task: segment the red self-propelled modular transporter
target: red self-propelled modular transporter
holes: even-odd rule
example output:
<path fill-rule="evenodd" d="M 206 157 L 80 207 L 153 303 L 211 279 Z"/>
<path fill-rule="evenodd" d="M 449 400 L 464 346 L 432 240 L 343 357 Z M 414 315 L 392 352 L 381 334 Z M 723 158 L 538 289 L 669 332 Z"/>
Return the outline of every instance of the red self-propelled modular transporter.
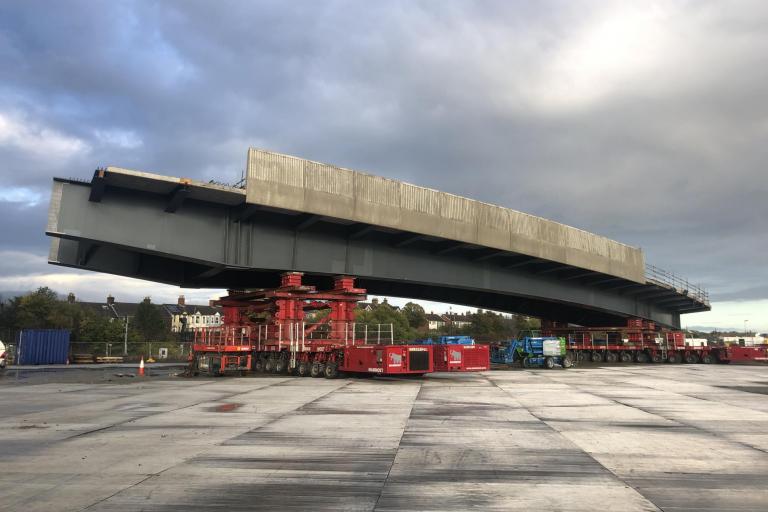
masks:
<path fill-rule="evenodd" d="M 289 373 L 301 376 L 335 378 L 342 372 L 385 375 L 420 375 L 434 371 L 432 347 L 394 344 L 392 325 L 356 324 L 354 311 L 356 304 L 366 298 L 366 290 L 354 287 L 354 277 L 336 276 L 332 290 L 317 291 L 315 287 L 302 284 L 302 273 L 288 272 L 281 275 L 281 287 L 251 291 L 232 291 L 217 302 L 224 310 L 223 325 L 196 329 L 191 362 L 194 373 L 203 372 L 216 375 L 232 372 L 249 372 Z"/>
<path fill-rule="evenodd" d="M 701 363 L 705 364 L 718 363 L 754 363 L 768 361 L 768 347 L 726 347 L 714 345 L 696 345 L 689 343 L 684 332 L 661 328 L 653 322 L 637 318 L 629 318 L 626 327 L 577 327 L 567 326 L 544 320 L 542 324 L 542 335 L 562 337 L 566 340 L 567 357 L 572 361 L 639 363 Z"/>

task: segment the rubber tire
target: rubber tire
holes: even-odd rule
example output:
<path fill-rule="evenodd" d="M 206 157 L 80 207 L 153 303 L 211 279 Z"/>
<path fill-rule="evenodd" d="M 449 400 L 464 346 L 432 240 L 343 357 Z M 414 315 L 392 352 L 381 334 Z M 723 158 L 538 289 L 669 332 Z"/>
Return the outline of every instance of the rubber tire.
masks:
<path fill-rule="evenodd" d="M 603 362 L 604 360 L 603 354 L 599 352 L 593 352 L 591 355 L 591 361 L 595 363 L 599 362 Z"/>
<path fill-rule="evenodd" d="M 566 357 L 563 361 L 563 368 L 567 369 L 572 367 L 573 365 L 573 363 L 570 358 Z"/>
<path fill-rule="evenodd" d="M 253 368 L 255 372 L 259 373 L 263 373 L 265 370 L 265 363 L 263 359 L 259 358 L 257 358 L 253 365 Z"/>
<path fill-rule="evenodd" d="M 623 363 L 631 363 L 633 359 L 632 354 L 629 352 L 625 351 L 620 354 L 620 361 Z"/>
<path fill-rule="evenodd" d="M 546 357 L 544 363 L 544 367 L 547 369 L 553 369 L 555 365 L 554 359 L 550 357 Z"/>
<path fill-rule="evenodd" d="M 265 360 L 264 365 L 264 372 L 269 373 L 273 373 L 274 371 L 275 363 L 275 359 L 270 357 Z"/>
<path fill-rule="evenodd" d="M 617 354 L 612 352 L 607 352 L 605 355 L 605 361 L 609 363 L 613 363 L 617 362 L 618 358 Z"/>
<path fill-rule="evenodd" d="M 650 361 L 654 363 L 661 363 L 663 362 L 663 358 L 661 354 L 659 353 L 653 353 L 650 357 Z"/>
<path fill-rule="evenodd" d="M 699 363 L 699 356 L 696 354 L 690 353 L 686 355 L 684 359 L 687 364 L 695 364 Z"/>
<path fill-rule="evenodd" d="M 709 354 L 704 354 L 701 359 L 701 363 L 706 364 L 712 364 L 714 361 L 713 357 Z"/>
<path fill-rule="evenodd" d="M 524 358 L 522 361 L 522 367 L 525 368 L 529 368 L 531 367 L 528 358 Z"/>
<path fill-rule="evenodd" d="M 677 364 L 681 363 L 682 359 L 679 353 L 670 353 L 667 358 L 667 362 L 671 364 Z"/>
<path fill-rule="evenodd" d="M 320 363 L 315 362 L 311 364 L 310 371 L 310 376 L 314 378 L 319 378 L 323 376 L 324 374 L 324 369 Z"/>
<path fill-rule="evenodd" d="M 339 375 L 338 366 L 334 363 L 329 363 L 325 365 L 324 374 L 326 379 L 336 379 Z"/>
<path fill-rule="evenodd" d="M 274 373 L 279 374 L 285 373 L 287 369 L 288 365 L 288 361 L 281 357 L 275 360 L 274 367 Z"/>
<path fill-rule="evenodd" d="M 649 360 L 648 354 L 644 352 L 638 352 L 635 357 L 635 361 L 640 364 L 647 363 Z"/>
<path fill-rule="evenodd" d="M 309 377 L 310 373 L 310 364 L 306 362 L 300 362 L 297 366 L 296 372 L 298 376 L 303 377 Z"/>
<path fill-rule="evenodd" d="M 577 361 L 582 362 L 586 360 L 587 358 L 587 354 L 583 351 L 578 351 L 577 354 Z"/>

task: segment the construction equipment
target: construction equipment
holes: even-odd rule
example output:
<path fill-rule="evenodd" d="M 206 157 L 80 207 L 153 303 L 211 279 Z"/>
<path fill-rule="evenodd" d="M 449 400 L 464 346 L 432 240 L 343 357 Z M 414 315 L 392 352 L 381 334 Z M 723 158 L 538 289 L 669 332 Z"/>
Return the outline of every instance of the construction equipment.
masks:
<path fill-rule="evenodd" d="M 559 366 L 566 368 L 573 366 L 573 362 L 568 356 L 565 345 L 565 339 L 556 337 L 535 337 L 527 336 L 520 339 L 514 339 L 494 346 L 491 353 L 491 361 L 500 364 L 511 364 L 520 363 L 524 368 L 541 367 L 549 369 Z"/>
<path fill-rule="evenodd" d="M 475 344 L 475 340 L 469 336 L 456 335 L 454 336 L 440 336 L 436 338 L 428 338 L 414 341 L 413 344 L 432 345 L 434 354 L 434 363 L 435 371 L 444 372 L 466 372 L 485 371 L 490 369 L 490 359 L 489 346 Z"/>
<path fill-rule="evenodd" d="M 335 378 L 342 372 L 392 375 L 397 374 L 424 374 L 434 371 L 432 346 L 395 344 L 392 325 L 358 325 L 355 321 L 355 305 L 366 298 L 365 289 L 355 288 L 353 277 L 335 276 L 332 290 L 319 291 L 313 286 L 303 285 L 301 272 L 282 273 L 280 288 L 231 292 L 216 302 L 223 307 L 223 325 L 195 329 L 191 360 L 193 373 L 205 372 L 213 375 L 250 372 L 289 373 L 301 376 Z"/>
<path fill-rule="evenodd" d="M 563 337 L 566 341 L 567 354 L 574 361 L 583 361 L 617 363 L 658 363 L 667 362 L 673 364 L 686 363 L 690 364 L 699 363 L 708 364 L 730 360 L 730 354 L 725 348 L 707 344 L 697 340 L 687 339 L 685 332 L 665 329 L 652 322 L 638 318 L 629 318 L 625 327 L 574 327 L 546 321 L 542 323 L 542 335 Z"/>

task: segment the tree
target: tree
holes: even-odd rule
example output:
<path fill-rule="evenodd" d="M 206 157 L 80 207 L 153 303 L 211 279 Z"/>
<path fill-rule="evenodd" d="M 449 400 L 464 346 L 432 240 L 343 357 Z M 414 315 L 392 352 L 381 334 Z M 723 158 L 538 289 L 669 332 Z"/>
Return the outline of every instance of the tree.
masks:
<path fill-rule="evenodd" d="M 22 297 L 17 297 L 14 307 L 15 327 L 21 329 L 32 329 L 39 328 L 76 330 L 80 319 L 80 309 L 74 305 L 66 302 L 59 301 L 56 292 L 47 287 L 42 287 L 30 294 Z"/>
<path fill-rule="evenodd" d="M 381 325 L 381 341 L 384 342 L 388 341 L 390 336 L 389 325 L 391 323 L 394 340 L 406 340 L 415 338 L 417 334 L 415 330 L 411 328 L 405 315 L 401 312 L 396 310 L 385 302 L 378 305 L 370 311 L 365 311 L 361 309 L 356 309 L 356 320 L 358 324 L 368 324 L 368 338 L 369 342 L 375 342 L 379 333 L 378 326 Z"/>
<path fill-rule="evenodd" d="M 422 306 L 412 302 L 408 302 L 403 306 L 402 311 L 406 318 L 410 327 L 415 329 L 419 329 L 427 325 L 427 320 L 425 311 Z"/>
<path fill-rule="evenodd" d="M 151 303 L 150 297 L 146 297 L 139 305 L 133 320 L 133 326 L 138 332 L 144 341 L 157 341 L 163 339 L 166 330 L 166 326 L 159 308 Z"/>

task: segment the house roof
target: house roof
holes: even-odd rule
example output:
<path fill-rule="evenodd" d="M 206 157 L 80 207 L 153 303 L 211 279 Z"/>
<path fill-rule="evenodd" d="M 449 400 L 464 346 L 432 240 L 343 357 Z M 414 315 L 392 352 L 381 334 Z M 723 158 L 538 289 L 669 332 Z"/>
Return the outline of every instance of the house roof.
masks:
<path fill-rule="evenodd" d="M 221 314 L 221 308 L 207 305 L 195 305 L 163 304 L 162 306 L 170 315 L 179 315 L 183 314 L 192 315 L 198 314 L 203 315 L 214 315 L 218 313 Z"/>
<path fill-rule="evenodd" d="M 80 307 L 84 309 L 100 315 L 112 318 L 116 316 L 114 311 L 107 303 L 87 302 L 76 302 Z"/>

